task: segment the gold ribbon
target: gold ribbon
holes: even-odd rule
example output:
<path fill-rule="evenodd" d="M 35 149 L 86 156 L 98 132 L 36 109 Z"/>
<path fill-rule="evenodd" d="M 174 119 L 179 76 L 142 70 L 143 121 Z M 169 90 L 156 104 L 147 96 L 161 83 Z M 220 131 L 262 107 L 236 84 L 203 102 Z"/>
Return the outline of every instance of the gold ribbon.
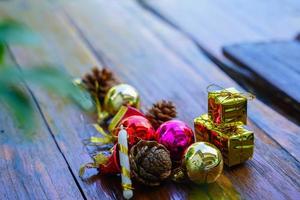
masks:
<path fill-rule="evenodd" d="M 125 176 L 126 177 L 130 178 L 130 171 L 127 169 L 123 167 L 121 167 L 121 174 Z"/>
<path fill-rule="evenodd" d="M 122 144 L 118 144 L 119 146 L 119 151 L 122 152 L 122 153 L 127 155 L 128 153 L 128 148 L 127 148 L 123 145 Z"/>
<path fill-rule="evenodd" d="M 211 84 L 207 86 L 207 92 L 211 94 L 217 94 L 225 97 L 222 101 L 222 102 L 226 100 L 228 98 L 238 98 L 236 97 L 246 98 L 247 100 L 251 100 L 255 99 L 255 95 L 251 94 L 253 93 L 245 92 L 247 93 L 240 92 L 234 93 L 230 91 L 227 90 L 229 89 L 226 89 L 216 84 Z M 216 90 L 210 91 L 210 88 L 214 87 L 215 87 L 219 89 L 218 91 Z"/>
<path fill-rule="evenodd" d="M 88 164 L 84 164 L 80 166 L 79 171 L 79 177 L 81 177 L 82 178 L 84 174 L 86 169 L 89 168 L 95 168 L 97 167 L 93 164 L 95 163 L 86 163 Z"/>
<path fill-rule="evenodd" d="M 123 189 L 126 190 L 133 190 L 134 188 L 130 185 L 132 184 L 122 184 Z"/>
<path fill-rule="evenodd" d="M 239 128 L 241 127 L 239 126 L 226 126 L 220 125 L 216 126 L 209 118 L 207 119 L 203 117 L 205 116 L 201 116 L 199 121 L 197 122 L 203 124 L 210 132 L 212 131 L 216 133 L 216 140 L 220 143 L 221 147 L 220 149 L 223 155 L 224 150 L 225 146 L 224 148 L 222 140 L 223 138 L 227 138 L 228 141 L 232 135 L 238 135 L 238 139 L 240 143 L 242 143 L 240 146 L 241 146 L 239 153 L 239 158 L 241 163 L 242 153 L 243 155 L 243 142 L 242 133 Z M 209 134 L 209 142 L 212 142 L 211 137 L 211 133 L 206 133 Z M 229 146 L 227 146 L 228 151 L 230 150 Z"/>
<path fill-rule="evenodd" d="M 201 116 L 200 123 L 202 123 L 209 129 L 215 129 L 213 130 L 217 129 L 220 133 L 221 131 L 222 136 L 223 136 L 222 132 L 230 132 L 235 133 L 238 128 L 239 127 L 233 124 L 227 125 L 225 123 L 218 125 L 216 125 L 216 124 L 212 122 L 212 120 L 208 118 L 209 119 L 205 119 L 205 118 Z M 229 135 L 227 134 L 226 134 L 224 135 Z"/>
<path fill-rule="evenodd" d="M 108 127 L 108 130 L 111 132 L 116 128 L 118 124 L 121 120 L 123 116 L 124 116 L 128 109 L 126 106 L 121 106 L 121 107 L 117 113 L 113 118 L 110 123 Z"/>
<path fill-rule="evenodd" d="M 94 162 L 93 163 L 89 163 L 82 165 L 81 166 L 79 170 L 79 175 L 81 178 L 84 174 L 86 169 L 89 168 L 97 168 L 100 166 L 98 165 L 105 164 L 108 160 L 108 159 L 104 154 L 100 153 L 96 155 L 93 158 Z"/>
<path fill-rule="evenodd" d="M 117 137 L 111 135 L 106 133 L 102 127 L 98 124 L 93 124 L 94 128 L 96 129 L 98 133 L 99 133 L 104 137 L 95 137 L 93 136 L 88 139 L 84 139 L 83 142 L 85 145 L 92 146 L 96 146 L 100 144 L 104 144 L 113 143 L 116 141 Z"/>

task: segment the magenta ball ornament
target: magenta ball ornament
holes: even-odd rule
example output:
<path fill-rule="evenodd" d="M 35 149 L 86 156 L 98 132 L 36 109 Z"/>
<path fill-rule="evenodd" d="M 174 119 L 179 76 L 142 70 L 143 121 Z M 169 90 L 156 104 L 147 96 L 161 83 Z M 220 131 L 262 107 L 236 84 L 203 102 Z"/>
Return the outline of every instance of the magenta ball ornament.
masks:
<path fill-rule="evenodd" d="M 182 158 L 185 151 L 189 146 L 195 142 L 194 135 L 194 134 L 191 128 L 185 123 L 179 120 L 170 120 L 160 125 L 155 134 L 155 140 L 159 143 L 165 146 L 170 152 L 171 157 L 172 161 L 180 161 Z"/>

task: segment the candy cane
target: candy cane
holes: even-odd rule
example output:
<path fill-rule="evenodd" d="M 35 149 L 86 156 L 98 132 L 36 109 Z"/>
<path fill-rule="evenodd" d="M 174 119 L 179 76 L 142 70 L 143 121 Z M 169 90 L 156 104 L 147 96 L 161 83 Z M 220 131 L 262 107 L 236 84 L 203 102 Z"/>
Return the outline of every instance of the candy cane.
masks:
<path fill-rule="evenodd" d="M 121 129 L 118 134 L 119 155 L 119 156 L 121 168 L 121 176 L 123 191 L 123 195 L 125 199 L 129 199 L 133 197 L 132 184 L 130 177 L 130 167 L 128 153 L 128 152 L 127 132 L 121 125 Z"/>

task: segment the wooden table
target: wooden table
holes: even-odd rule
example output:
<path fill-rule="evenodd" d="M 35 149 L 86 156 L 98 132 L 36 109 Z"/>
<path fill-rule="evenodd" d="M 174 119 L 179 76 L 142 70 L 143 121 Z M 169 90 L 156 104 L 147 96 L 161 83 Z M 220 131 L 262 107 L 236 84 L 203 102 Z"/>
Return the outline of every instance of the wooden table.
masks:
<path fill-rule="evenodd" d="M 207 186 L 183 185 L 167 182 L 156 188 L 151 188 L 135 185 L 135 199 L 300 199 L 300 157 L 299 140 L 300 128 L 295 122 L 295 117 L 284 111 L 289 105 L 278 106 L 268 91 L 274 88 L 259 88 L 250 81 L 252 74 L 248 70 L 239 67 L 224 57 L 222 53 L 222 47 L 232 43 L 249 42 L 274 39 L 292 39 L 299 32 L 300 2 L 296 0 L 281 1 L 277 0 L 263 1 L 255 0 L 250 3 L 240 0 L 223 1 L 219 0 L 145 0 L 137 1 L 129 0 L 107 1 L 103 0 L 75 1 L 56 1 L 16 0 L 0 2 L 0 18 L 12 17 L 25 23 L 43 35 L 43 42 L 37 46 L 29 47 L 10 46 L 11 54 L 10 60 L 24 69 L 30 66 L 47 63 L 51 63 L 61 68 L 74 77 L 78 77 L 89 71 L 92 66 L 109 66 L 122 81 L 134 85 L 141 94 L 144 109 L 160 98 L 174 101 L 178 108 L 180 119 L 192 124 L 193 119 L 207 110 L 206 86 L 213 83 L 242 90 L 260 91 L 259 98 L 249 103 L 249 126 L 255 133 L 255 151 L 253 159 L 241 165 L 231 168 L 225 168 L 222 176 L 217 183 Z M 82 141 L 92 135 L 86 125 L 94 120 L 75 106 L 67 104 L 60 99 L 43 91 L 35 85 L 24 86 L 31 96 L 38 114 L 38 126 L 33 137 L 28 139 L 14 123 L 4 106 L 0 106 L 0 199 L 123 199 L 118 176 L 109 177 L 97 175 L 96 171 L 89 171 L 90 178 L 86 182 L 78 177 L 78 170 L 81 164 L 91 161 L 89 149 L 85 148 Z M 299 86 L 294 86 L 299 92 Z"/>

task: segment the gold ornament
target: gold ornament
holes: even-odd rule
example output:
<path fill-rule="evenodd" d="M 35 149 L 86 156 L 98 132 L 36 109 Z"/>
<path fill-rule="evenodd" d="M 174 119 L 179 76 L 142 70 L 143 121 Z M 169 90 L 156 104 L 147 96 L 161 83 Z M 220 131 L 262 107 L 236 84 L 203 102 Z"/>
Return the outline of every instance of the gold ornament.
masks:
<path fill-rule="evenodd" d="M 216 181 L 221 174 L 223 169 L 223 161 L 221 153 L 215 146 L 209 143 L 205 142 L 196 142 L 189 147 L 186 151 L 185 155 L 183 159 L 183 165 L 185 169 L 187 175 L 190 180 L 198 184 L 212 183 Z"/>
<path fill-rule="evenodd" d="M 106 95 L 104 101 L 104 111 L 108 112 L 108 114 L 112 115 L 116 114 L 121 107 L 122 105 L 131 106 L 137 108 L 139 108 L 140 104 L 140 98 L 138 93 L 136 89 L 133 87 L 127 84 L 120 84 L 111 88 Z"/>

